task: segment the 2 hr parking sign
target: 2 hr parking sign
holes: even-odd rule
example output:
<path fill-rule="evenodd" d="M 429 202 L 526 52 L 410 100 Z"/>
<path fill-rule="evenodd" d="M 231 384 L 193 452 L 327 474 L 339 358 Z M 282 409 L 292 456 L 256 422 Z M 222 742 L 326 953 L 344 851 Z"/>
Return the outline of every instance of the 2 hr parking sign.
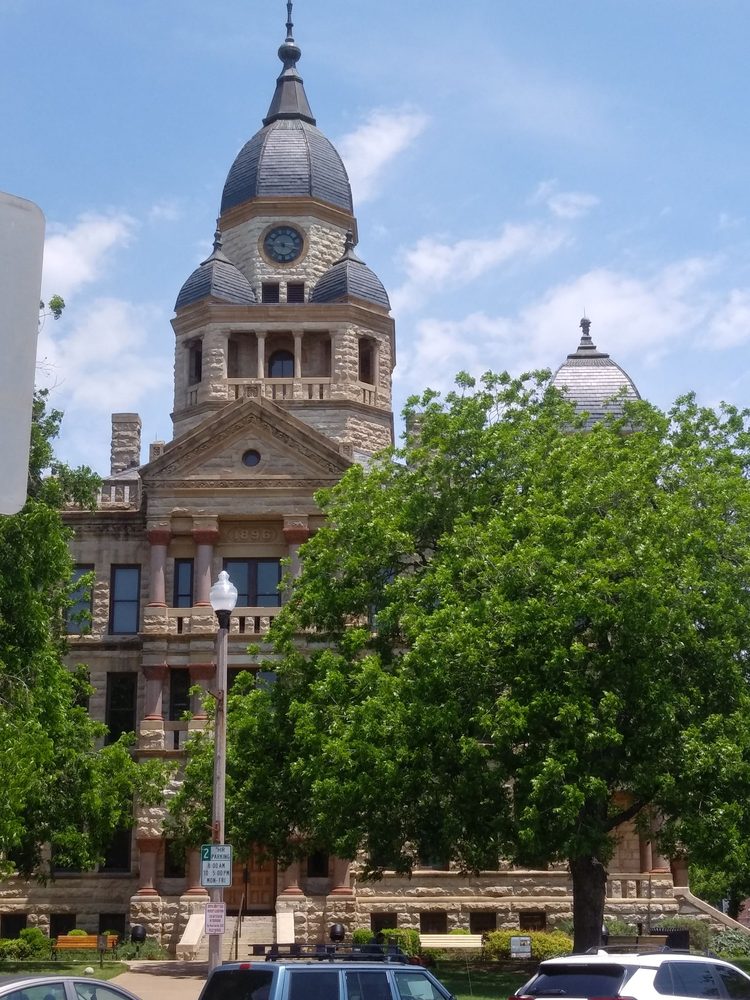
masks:
<path fill-rule="evenodd" d="M 232 845 L 220 844 L 202 844 L 201 849 L 201 885 L 206 888 L 218 888 L 229 887 L 232 882 Z"/>

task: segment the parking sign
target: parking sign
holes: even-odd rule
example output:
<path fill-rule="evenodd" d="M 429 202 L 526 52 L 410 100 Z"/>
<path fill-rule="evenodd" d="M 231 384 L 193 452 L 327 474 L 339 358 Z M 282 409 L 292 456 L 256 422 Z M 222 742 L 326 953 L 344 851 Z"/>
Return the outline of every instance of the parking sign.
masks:
<path fill-rule="evenodd" d="M 232 846 L 225 844 L 203 844 L 201 848 L 201 885 L 206 888 L 218 888 L 229 887 L 232 882 Z"/>

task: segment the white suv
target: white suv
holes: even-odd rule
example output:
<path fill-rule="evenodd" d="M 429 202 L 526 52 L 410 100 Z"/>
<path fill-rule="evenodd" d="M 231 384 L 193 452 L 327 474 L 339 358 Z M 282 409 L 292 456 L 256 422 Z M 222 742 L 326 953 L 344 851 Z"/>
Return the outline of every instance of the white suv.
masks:
<path fill-rule="evenodd" d="M 514 998 L 564 998 L 572 1000 L 660 1000 L 664 997 L 691 998 L 714 998 L 718 1000 L 750 1000 L 750 976 L 728 962 L 704 955 L 673 952 L 652 952 L 614 953 L 600 950 L 596 953 L 567 956 L 542 962 L 534 976 L 514 994 Z"/>

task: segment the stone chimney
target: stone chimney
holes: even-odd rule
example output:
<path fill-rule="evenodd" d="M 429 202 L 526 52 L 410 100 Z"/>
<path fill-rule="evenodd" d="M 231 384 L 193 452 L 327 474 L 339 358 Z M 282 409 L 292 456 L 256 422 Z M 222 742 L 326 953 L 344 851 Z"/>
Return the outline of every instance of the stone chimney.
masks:
<path fill-rule="evenodd" d="M 111 476 L 131 468 L 137 468 L 140 464 L 141 438 L 141 419 L 137 413 L 113 413 L 112 418 L 111 461 Z"/>
<path fill-rule="evenodd" d="M 149 462 L 151 462 L 162 455 L 166 446 L 166 442 L 162 440 L 154 440 L 149 447 Z"/>

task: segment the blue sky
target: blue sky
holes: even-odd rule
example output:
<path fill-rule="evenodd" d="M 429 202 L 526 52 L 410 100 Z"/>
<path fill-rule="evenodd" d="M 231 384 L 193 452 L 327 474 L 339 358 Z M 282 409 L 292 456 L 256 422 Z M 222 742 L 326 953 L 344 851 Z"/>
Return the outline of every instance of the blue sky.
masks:
<path fill-rule="evenodd" d="M 748 0 L 295 0 L 295 36 L 303 51 L 299 67 L 318 125 L 337 146 L 350 172 L 360 233 L 359 254 L 380 276 L 390 293 L 397 325 L 396 409 L 408 394 L 427 385 L 447 389 L 458 370 L 554 368 L 577 346 L 579 317 L 587 311 L 593 340 L 629 371 L 643 395 L 663 407 L 691 388 L 705 404 L 750 402 L 750 206 L 748 202 Z M 0 189 L 36 201 L 47 217 L 44 293 L 62 293 L 68 305 L 61 321 L 46 320 L 39 343 L 40 374 L 65 416 L 58 452 L 68 460 L 108 471 L 111 411 L 139 411 L 144 422 L 144 460 L 149 440 L 171 438 L 173 304 L 182 282 L 209 252 L 223 184 L 236 152 L 260 125 L 273 93 L 287 7 L 281 0 L 0 0 L 0 91 L 3 95 Z"/>

